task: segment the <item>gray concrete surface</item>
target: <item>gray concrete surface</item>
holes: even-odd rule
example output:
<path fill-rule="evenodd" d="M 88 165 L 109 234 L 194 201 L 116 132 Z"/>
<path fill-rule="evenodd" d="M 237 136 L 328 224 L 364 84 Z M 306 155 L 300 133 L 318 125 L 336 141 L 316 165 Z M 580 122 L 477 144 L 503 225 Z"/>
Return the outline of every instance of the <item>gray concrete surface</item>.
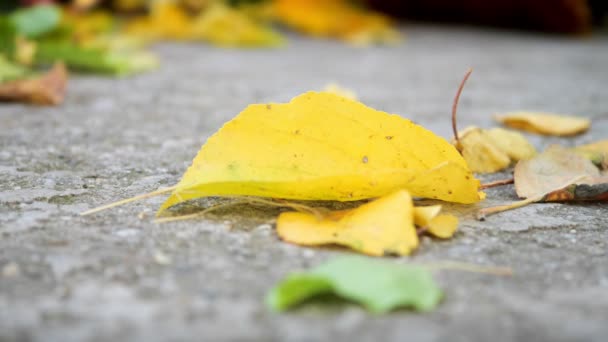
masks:
<path fill-rule="evenodd" d="M 0 341 L 327 341 L 331 340 L 398 341 L 608 341 L 608 213 L 606 204 L 539 204 L 477 222 L 470 216 L 477 207 L 447 206 L 462 217 L 461 230 L 453 240 L 440 242 L 425 238 L 417 253 L 401 262 L 448 260 L 513 267 L 515 275 L 509 278 L 452 271 L 437 272 L 436 277 L 446 292 L 446 299 L 434 313 L 416 314 L 403 310 L 384 316 L 371 316 L 353 305 L 307 306 L 280 316 L 268 312 L 262 304 L 264 293 L 289 272 L 304 269 L 345 251 L 303 248 L 281 242 L 274 233 L 273 220 L 278 211 L 245 206 L 210 215 L 207 219 L 158 225 L 152 222 L 152 214 L 164 198 L 147 200 L 85 218 L 76 215 L 85 209 L 176 183 L 205 139 L 249 103 L 268 101 L 282 102 L 305 90 L 319 89 L 332 80 L 355 90 L 367 105 L 404 115 L 446 137 L 450 134 L 449 113 L 453 94 L 467 66 L 476 68 L 460 105 L 460 125 L 491 126 L 493 112 L 526 108 L 580 114 L 594 119 L 590 133 L 571 139 L 530 137 L 539 149 L 551 143 L 571 145 L 608 137 L 608 36 L 601 35 L 582 40 L 455 27 L 407 26 L 408 42 L 397 48 L 354 49 L 337 43 L 294 38 L 287 49 L 243 51 L 217 49 L 198 45 L 168 44 L 156 48 L 163 61 L 159 71 L 123 80 L 81 76 L 71 78 L 66 104 L 56 108 L 37 108 L 18 105 L 0 105 Z M 512 187 L 490 190 L 484 206 L 516 199 Z M 505 173 L 484 177 L 488 180 L 506 177 Z"/>

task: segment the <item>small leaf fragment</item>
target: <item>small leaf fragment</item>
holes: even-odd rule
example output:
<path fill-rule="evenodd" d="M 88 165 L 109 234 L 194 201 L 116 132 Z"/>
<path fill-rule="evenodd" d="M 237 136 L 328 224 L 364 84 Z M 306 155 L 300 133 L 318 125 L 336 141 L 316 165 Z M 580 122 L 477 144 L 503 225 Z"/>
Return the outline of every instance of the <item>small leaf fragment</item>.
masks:
<path fill-rule="evenodd" d="M 336 95 L 344 97 L 351 100 L 356 101 L 358 99 L 356 94 L 353 90 L 345 88 L 335 83 L 328 83 L 323 89 L 324 92 L 332 93 Z"/>
<path fill-rule="evenodd" d="M 38 5 L 32 7 L 20 9 L 12 13 L 9 18 L 11 23 L 15 27 L 17 34 L 25 36 L 27 38 L 37 38 L 49 32 L 54 29 L 59 25 L 61 18 L 61 12 L 58 6 L 50 5 Z"/>
<path fill-rule="evenodd" d="M 349 247 L 359 252 L 374 256 L 391 255 L 409 255 L 418 245 L 418 238 L 414 226 L 412 198 L 407 192 L 402 190 L 351 210 L 335 212 L 320 220 L 313 214 L 294 212 L 282 213 L 277 220 L 277 233 L 283 240 L 302 245 L 319 245 L 336 244 Z"/>
<path fill-rule="evenodd" d="M 530 132 L 544 135 L 565 136 L 570 136 L 579 134 L 587 131 L 590 126 L 590 120 L 586 118 L 549 113 L 535 112 L 523 112 L 513 112 L 494 116 L 496 120 L 505 125 L 514 128 L 524 130 Z"/>
<path fill-rule="evenodd" d="M 355 302 L 365 307 L 368 311 L 378 314 L 385 313 L 400 307 L 409 307 L 417 311 L 430 311 L 438 305 L 443 295 L 441 289 L 437 286 L 428 270 L 420 266 L 408 265 L 401 265 L 381 260 L 376 260 L 353 256 L 335 258 L 307 272 L 297 273 L 290 275 L 271 290 L 266 297 L 266 303 L 273 311 L 283 311 L 323 294 L 334 294 L 341 298 Z"/>
<path fill-rule="evenodd" d="M 452 237 L 456 233 L 458 225 L 458 219 L 456 216 L 448 214 L 440 214 L 432 219 L 428 225 L 427 231 L 436 237 L 443 239 L 447 239 Z"/>

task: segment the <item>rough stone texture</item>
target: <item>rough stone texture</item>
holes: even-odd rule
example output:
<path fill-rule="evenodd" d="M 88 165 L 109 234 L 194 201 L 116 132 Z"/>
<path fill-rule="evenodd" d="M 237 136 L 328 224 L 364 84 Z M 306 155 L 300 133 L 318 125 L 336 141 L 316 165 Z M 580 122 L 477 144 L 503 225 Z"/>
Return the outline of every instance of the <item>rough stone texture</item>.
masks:
<path fill-rule="evenodd" d="M 303 248 L 283 243 L 276 237 L 272 222 L 278 211 L 245 206 L 211 215 L 203 220 L 155 225 L 151 215 L 164 198 L 147 200 L 88 217 L 77 216 L 85 209 L 176 183 L 205 139 L 249 103 L 267 101 L 284 102 L 304 90 L 319 89 L 332 80 L 355 90 L 367 105 L 404 115 L 446 137 L 450 135 L 449 112 L 453 94 L 467 66 L 476 67 L 460 106 L 460 127 L 472 124 L 489 127 L 493 112 L 527 108 L 580 114 L 594 119 L 590 133 L 571 139 L 531 137 L 539 149 L 551 143 L 571 145 L 608 137 L 608 35 L 601 35 L 581 40 L 537 35 L 447 27 L 414 26 L 406 28 L 408 41 L 402 47 L 359 49 L 335 43 L 293 37 L 287 49 L 242 51 L 217 49 L 198 45 L 164 45 L 157 48 L 163 63 L 159 71 L 127 79 L 112 79 L 89 76 L 72 77 L 66 103 L 58 108 L 37 108 L 18 105 L 0 106 L 0 341 L 210 340 L 309 341 L 319 340 L 422 341 L 605 341 L 608 335 L 608 214 L 606 204 L 540 204 L 495 216 L 482 223 L 471 219 L 476 207 L 447 206 L 462 217 L 461 231 L 450 241 L 441 242 L 425 238 L 417 254 L 401 262 L 448 260 L 513 267 L 515 275 L 511 278 L 452 271 L 437 272 L 437 278 L 448 294 L 439 309 L 430 314 L 415 314 L 405 310 L 381 317 L 370 316 L 355 306 L 307 306 L 280 316 L 268 312 L 262 304 L 264 293 L 287 272 L 307 268 L 343 251 Z M 510 186 L 488 191 L 486 206 L 516 199 Z M 484 177 L 484 181 L 506 177 L 505 173 Z"/>

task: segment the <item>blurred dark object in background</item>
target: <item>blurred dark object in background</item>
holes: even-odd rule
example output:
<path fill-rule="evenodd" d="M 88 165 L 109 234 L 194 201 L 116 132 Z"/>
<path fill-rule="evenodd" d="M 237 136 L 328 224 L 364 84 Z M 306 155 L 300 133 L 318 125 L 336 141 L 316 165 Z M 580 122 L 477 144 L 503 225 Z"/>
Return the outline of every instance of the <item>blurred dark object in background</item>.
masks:
<path fill-rule="evenodd" d="M 592 23 L 603 24 L 608 8 L 608 0 L 365 0 L 371 7 L 397 17 L 427 21 L 456 22 L 462 23 L 514 28 L 559 33 L 586 33 L 591 31 Z"/>

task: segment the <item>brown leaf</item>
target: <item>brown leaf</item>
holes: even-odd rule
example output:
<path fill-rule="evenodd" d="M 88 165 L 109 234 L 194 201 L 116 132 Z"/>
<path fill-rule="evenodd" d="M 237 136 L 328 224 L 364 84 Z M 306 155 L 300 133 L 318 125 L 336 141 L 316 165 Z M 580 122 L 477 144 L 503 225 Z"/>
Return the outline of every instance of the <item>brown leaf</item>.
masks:
<path fill-rule="evenodd" d="M 5 83 L 0 85 L 0 101 L 11 101 L 29 103 L 39 105 L 57 105 L 63 103 L 67 79 L 67 71 L 63 63 L 57 62 L 52 69 L 43 75 L 35 78 L 22 80 L 17 80 Z"/>
<path fill-rule="evenodd" d="M 600 176 L 600 171 L 590 160 L 568 149 L 555 145 L 549 147 L 546 151 L 532 159 L 519 162 L 516 166 L 514 171 L 515 187 L 518 196 L 522 198 L 527 198 L 549 193 L 566 185 L 574 180 L 578 183 L 587 183 Z"/>
<path fill-rule="evenodd" d="M 573 150 L 551 145 L 546 151 L 529 160 L 519 162 L 515 168 L 514 175 L 516 192 L 523 200 L 504 205 L 481 209 L 477 214 L 477 218 L 482 220 L 488 215 L 525 206 L 531 203 L 544 202 L 596 201 L 608 201 L 608 172 L 601 172 L 591 160 Z"/>

